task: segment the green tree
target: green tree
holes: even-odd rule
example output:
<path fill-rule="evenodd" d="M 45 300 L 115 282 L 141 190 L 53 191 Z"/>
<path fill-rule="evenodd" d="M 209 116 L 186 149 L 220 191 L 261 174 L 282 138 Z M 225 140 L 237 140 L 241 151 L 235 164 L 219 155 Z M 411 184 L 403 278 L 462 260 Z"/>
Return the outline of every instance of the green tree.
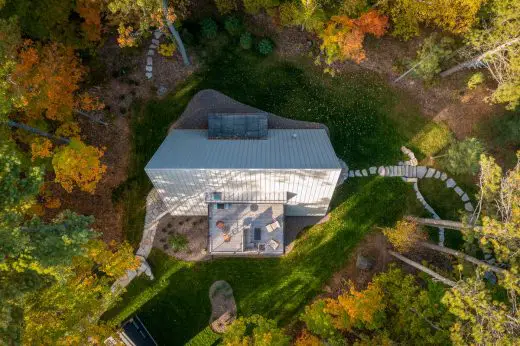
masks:
<path fill-rule="evenodd" d="M 515 109 L 520 103 L 520 19 L 518 15 L 520 11 L 520 2 L 516 0 L 491 0 L 486 8 L 486 14 L 478 25 L 465 37 L 467 50 L 464 51 L 466 60 L 440 74 L 444 77 L 464 69 L 471 68 L 487 68 L 493 78 L 499 84 L 492 97 L 493 102 L 506 103 L 509 109 Z"/>
<path fill-rule="evenodd" d="M 454 43 L 453 39 L 446 37 L 438 38 L 437 34 L 432 34 L 424 40 L 419 51 L 417 52 L 417 56 L 413 64 L 415 66 L 414 73 L 422 79 L 428 81 L 430 81 L 436 77 L 441 71 L 441 67 L 444 61 L 451 55 L 452 51 L 451 47 L 452 47 Z"/>
<path fill-rule="evenodd" d="M 301 0 L 296 2 L 292 1 L 286 2 L 280 5 L 280 16 L 282 25 L 293 26 L 299 26 L 301 30 L 318 31 L 323 28 L 326 16 L 319 2 L 315 0 Z"/>
<path fill-rule="evenodd" d="M 479 159 L 484 150 L 483 146 L 479 140 L 475 138 L 467 138 L 462 141 L 455 142 L 450 146 L 444 159 L 447 170 L 454 174 L 476 174 L 479 169 Z"/>
<path fill-rule="evenodd" d="M 279 346 L 290 345 L 290 338 L 284 333 L 283 329 L 278 328 L 275 321 L 267 319 L 259 315 L 254 315 L 247 317 L 241 317 L 234 321 L 227 329 L 223 337 L 223 345 L 244 345 L 267 346 L 274 345 Z"/>
<path fill-rule="evenodd" d="M 326 311 L 327 303 L 324 299 L 317 299 L 311 304 L 306 306 L 304 312 L 299 318 L 305 323 L 308 330 L 312 333 L 324 339 L 332 338 L 338 335 L 338 331 L 334 325 L 333 317 Z"/>

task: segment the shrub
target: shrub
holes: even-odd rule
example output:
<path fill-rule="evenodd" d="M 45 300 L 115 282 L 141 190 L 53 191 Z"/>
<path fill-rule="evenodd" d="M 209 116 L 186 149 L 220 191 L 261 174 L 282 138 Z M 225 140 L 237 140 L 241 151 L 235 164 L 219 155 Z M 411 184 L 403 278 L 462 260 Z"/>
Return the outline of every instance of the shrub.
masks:
<path fill-rule="evenodd" d="M 224 26 L 226 31 L 232 36 L 239 36 L 242 30 L 242 25 L 241 21 L 237 17 L 231 16 L 225 20 Z"/>
<path fill-rule="evenodd" d="M 273 50 L 273 45 L 271 41 L 271 40 L 265 38 L 261 40 L 260 41 L 258 45 L 258 52 L 263 55 L 269 55 Z"/>
<path fill-rule="evenodd" d="M 214 0 L 218 11 L 221 15 L 224 15 L 236 10 L 237 10 L 237 5 L 236 0 Z"/>
<path fill-rule="evenodd" d="M 189 243 L 187 238 L 184 234 L 175 233 L 169 238 L 168 242 L 174 252 L 182 251 L 187 249 Z"/>
<path fill-rule="evenodd" d="M 170 43 L 165 43 L 161 44 L 158 48 L 158 53 L 163 56 L 168 57 L 172 57 L 175 52 L 177 49 L 176 44 L 172 42 Z"/>
<path fill-rule="evenodd" d="M 418 228 L 416 223 L 412 222 L 404 221 L 398 221 L 395 228 L 384 228 L 383 231 L 384 234 L 397 251 L 406 253 L 414 248 L 417 242 L 426 240 L 425 234 Z"/>
<path fill-rule="evenodd" d="M 240 37 L 240 47 L 241 45 L 242 49 L 247 50 L 251 49 L 252 45 L 252 37 L 251 33 L 247 32 L 244 32 Z"/>
<path fill-rule="evenodd" d="M 202 36 L 206 39 L 212 39 L 216 38 L 217 34 L 217 25 L 215 21 L 214 20 L 210 18 L 206 18 L 200 22 Z"/>
<path fill-rule="evenodd" d="M 480 167 L 479 163 L 480 157 L 484 150 L 483 145 L 475 138 L 468 138 L 464 140 L 453 144 L 449 148 L 445 159 L 446 163 L 446 167 L 448 171 L 454 174 L 476 174 Z"/>
<path fill-rule="evenodd" d="M 483 73 L 481 72 L 477 72 L 471 75 L 471 76 L 468 80 L 467 85 L 468 89 L 474 89 L 485 81 L 485 77 Z"/>

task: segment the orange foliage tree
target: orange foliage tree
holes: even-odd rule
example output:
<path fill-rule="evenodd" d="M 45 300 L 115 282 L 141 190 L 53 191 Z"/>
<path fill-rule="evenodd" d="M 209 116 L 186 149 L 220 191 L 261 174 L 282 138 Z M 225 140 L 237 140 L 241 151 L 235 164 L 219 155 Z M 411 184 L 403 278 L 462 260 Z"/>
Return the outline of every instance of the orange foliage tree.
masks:
<path fill-rule="evenodd" d="M 387 29 L 388 17 L 380 14 L 375 10 L 370 10 L 362 15 L 357 19 L 351 19 L 346 16 L 332 16 L 320 36 L 322 40 L 321 49 L 325 52 L 326 58 L 326 63 L 329 65 L 337 61 L 343 62 L 348 59 L 352 60 L 358 63 L 365 59 L 365 53 L 363 49 L 363 42 L 366 34 L 371 34 L 377 37 L 383 36 Z"/>
<path fill-rule="evenodd" d="M 106 171 L 106 165 L 102 164 L 100 160 L 105 151 L 92 146 L 87 145 L 77 138 L 71 140 L 70 144 L 60 147 L 56 152 L 52 160 L 53 167 L 55 172 L 55 181 L 59 183 L 67 192 L 71 192 L 76 185 L 80 190 L 93 193 L 102 176 Z"/>
<path fill-rule="evenodd" d="M 85 73 L 85 69 L 81 64 L 73 49 L 56 43 L 45 45 L 36 44 L 26 39 L 19 53 L 19 59 L 12 76 L 14 82 L 17 87 L 16 91 L 22 100 L 19 106 L 29 118 L 37 119 L 43 116 L 52 120 L 65 121 L 71 118 L 76 101 L 75 94 Z"/>
<path fill-rule="evenodd" d="M 79 0 L 76 4 L 76 11 L 80 16 L 83 20 L 81 28 L 85 35 L 86 39 L 90 41 L 95 42 L 99 41 L 101 37 L 101 2 L 97 0 Z"/>
<path fill-rule="evenodd" d="M 352 328 L 364 328 L 372 330 L 378 328 L 383 321 L 385 304 L 384 299 L 384 293 L 382 289 L 379 285 L 370 282 L 368 286 L 364 291 L 357 291 L 352 282 L 349 283 L 350 288 L 348 292 L 342 294 L 336 299 L 327 299 L 326 311 L 333 317 L 333 322 L 336 328 L 340 330 L 352 330 Z"/>

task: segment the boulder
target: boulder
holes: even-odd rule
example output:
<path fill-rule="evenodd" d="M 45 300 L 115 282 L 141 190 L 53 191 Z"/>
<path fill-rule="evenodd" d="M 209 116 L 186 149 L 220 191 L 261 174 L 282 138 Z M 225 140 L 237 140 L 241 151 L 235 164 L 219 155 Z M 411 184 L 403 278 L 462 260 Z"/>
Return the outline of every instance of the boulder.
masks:
<path fill-rule="evenodd" d="M 361 255 L 358 255 L 357 258 L 356 262 L 356 266 L 358 269 L 365 270 L 370 270 L 373 266 L 374 265 L 373 260 L 370 259 Z"/>

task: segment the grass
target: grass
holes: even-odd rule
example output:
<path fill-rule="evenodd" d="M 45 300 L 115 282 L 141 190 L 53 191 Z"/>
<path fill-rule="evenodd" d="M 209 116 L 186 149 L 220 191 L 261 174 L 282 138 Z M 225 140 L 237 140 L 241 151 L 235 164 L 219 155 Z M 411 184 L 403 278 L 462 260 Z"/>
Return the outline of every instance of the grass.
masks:
<path fill-rule="evenodd" d="M 370 73 L 346 73 L 333 78 L 323 75 L 319 69 L 303 61 L 283 61 L 273 56 L 261 58 L 251 53 L 228 50 L 165 99 L 136 105 L 132 115 L 133 157 L 129 179 L 114 196 L 125 205 L 127 238 L 134 244 L 139 241 L 144 217 L 144 198 L 151 187 L 143 171 L 144 166 L 166 135 L 168 125 L 178 117 L 191 97 L 199 90 L 213 88 L 239 101 L 285 117 L 321 122 L 328 126 L 335 152 L 353 168 L 362 168 L 378 164 L 390 164 L 403 159 L 399 149 L 403 144 L 419 150 L 419 144 L 413 138 L 427 127 L 435 131 L 436 127 L 420 116 L 417 106 L 408 102 L 406 97 L 391 89 L 384 81 Z M 142 277 L 134 280 L 118 305 L 106 314 L 105 318 L 117 323 L 139 310 L 139 315 L 160 344 L 183 344 L 195 337 L 194 341 L 209 338 L 206 328 L 210 314 L 209 287 L 215 280 L 225 280 L 232 285 L 240 316 L 255 313 L 276 319 L 283 324 L 290 322 L 306 303 L 320 291 L 325 281 L 346 262 L 352 250 L 362 237 L 376 225 L 390 226 L 405 213 L 420 214 L 422 210 L 415 198 L 411 188 L 399 179 L 377 178 L 370 179 L 354 179 L 337 190 L 334 197 L 330 221 L 310 228 L 296 240 L 293 251 L 284 257 L 260 259 L 230 258 L 198 263 L 189 263 L 171 259 L 155 248 L 148 259 L 157 279 L 151 282 Z"/>

